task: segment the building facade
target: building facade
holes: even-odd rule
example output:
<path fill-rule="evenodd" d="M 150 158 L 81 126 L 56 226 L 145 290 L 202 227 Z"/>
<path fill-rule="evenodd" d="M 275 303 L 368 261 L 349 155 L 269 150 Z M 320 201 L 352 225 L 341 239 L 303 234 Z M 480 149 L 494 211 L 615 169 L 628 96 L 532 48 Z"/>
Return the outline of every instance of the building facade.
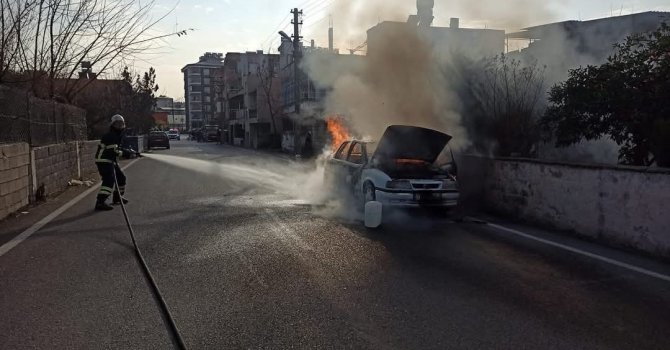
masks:
<path fill-rule="evenodd" d="M 172 98 L 164 96 L 160 96 L 156 98 L 156 105 L 155 112 L 162 113 L 166 116 L 166 126 L 171 129 L 177 129 L 183 132 L 187 127 L 186 118 L 185 103 L 180 101 L 176 101 Z"/>
<path fill-rule="evenodd" d="M 385 21 L 367 30 L 367 37 L 368 55 L 374 55 L 379 53 L 386 54 L 393 41 L 404 40 L 415 40 L 419 37 L 425 40 L 431 47 L 436 55 L 444 55 L 459 54 L 474 58 L 490 57 L 503 53 L 505 48 L 505 30 L 465 28 L 460 27 L 460 22 L 458 18 L 452 18 L 450 27 L 417 26 L 412 23 Z"/>
<path fill-rule="evenodd" d="M 603 64 L 614 51 L 614 44 L 623 42 L 628 35 L 649 32 L 658 29 L 663 22 L 670 23 L 670 12 L 643 12 L 634 14 L 583 21 L 574 20 L 547 24 L 525 28 L 521 31 L 507 34 L 507 40 L 520 40 L 529 43 L 526 48 L 508 53 L 510 57 L 523 61 L 536 62 L 546 67 L 546 74 L 549 85 L 567 78 L 569 70 L 580 66 Z"/>
<path fill-rule="evenodd" d="M 274 147 L 278 142 L 278 136 L 283 128 L 281 113 L 279 66 L 279 55 L 262 53 L 263 51 L 240 53 L 227 53 L 224 62 L 221 88 L 219 89 L 221 110 L 220 120 L 224 130 L 224 137 L 226 142 L 237 145 L 254 148 Z"/>
<path fill-rule="evenodd" d="M 185 102 L 186 124 L 188 129 L 200 128 L 209 124 L 216 124 L 219 118 L 216 101 L 217 100 L 216 91 L 217 82 L 216 77 L 220 76 L 223 66 L 223 54 L 207 52 L 199 58 L 199 62 L 186 65 L 181 70 L 184 76 L 184 92 Z"/>

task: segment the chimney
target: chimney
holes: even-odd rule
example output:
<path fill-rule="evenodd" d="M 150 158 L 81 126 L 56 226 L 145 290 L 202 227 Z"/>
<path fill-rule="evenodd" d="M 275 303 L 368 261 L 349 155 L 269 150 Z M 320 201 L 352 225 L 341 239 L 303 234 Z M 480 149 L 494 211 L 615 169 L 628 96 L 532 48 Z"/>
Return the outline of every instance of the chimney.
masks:
<path fill-rule="evenodd" d="M 333 35 L 333 29 L 334 28 L 330 27 L 328 33 L 329 41 L 329 45 L 328 47 L 330 51 L 333 51 L 334 48 L 333 47 L 334 43 L 333 45 L 334 40 Z"/>
<path fill-rule="evenodd" d="M 311 48 L 315 48 L 315 41 L 313 38 L 311 41 Z"/>
<path fill-rule="evenodd" d="M 451 18 L 450 21 L 450 28 L 454 29 L 458 29 L 459 27 L 459 18 Z"/>

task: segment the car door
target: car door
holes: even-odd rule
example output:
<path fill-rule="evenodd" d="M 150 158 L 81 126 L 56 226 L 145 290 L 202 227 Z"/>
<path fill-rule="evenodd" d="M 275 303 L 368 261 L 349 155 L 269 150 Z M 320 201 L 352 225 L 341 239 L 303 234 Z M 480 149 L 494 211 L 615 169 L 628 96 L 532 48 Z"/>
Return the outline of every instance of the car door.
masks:
<path fill-rule="evenodd" d="M 359 180 L 362 169 L 367 160 L 367 156 L 365 150 L 365 145 L 360 142 L 353 142 L 349 150 L 346 161 L 343 164 L 345 168 L 345 182 L 347 187 L 352 190 L 356 189 L 356 185 Z"/>
<path fill-rule="evenodd" d="M 327 183 L 337 189 L 340 189 L 346 186 L 346 176 L 347 172 L 346 159 L 349 153 L 351 142 L 347 141 L 340 146 L 333 157 L 329 160 L 325 175 Z"/>

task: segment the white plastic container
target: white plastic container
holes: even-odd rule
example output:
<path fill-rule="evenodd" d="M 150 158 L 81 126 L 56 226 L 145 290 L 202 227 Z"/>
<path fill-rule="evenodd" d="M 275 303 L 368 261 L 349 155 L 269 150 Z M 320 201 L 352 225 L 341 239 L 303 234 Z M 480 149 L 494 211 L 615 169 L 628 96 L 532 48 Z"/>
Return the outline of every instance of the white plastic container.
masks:
<path fill-rule="evenodd" d="M 382 203 L 377 201 L 371 201 L 366 203 L 365 208 L 364 218 L 365 226 L 368 228 L 377 228 L 381 225 L 382 221 Z"/>

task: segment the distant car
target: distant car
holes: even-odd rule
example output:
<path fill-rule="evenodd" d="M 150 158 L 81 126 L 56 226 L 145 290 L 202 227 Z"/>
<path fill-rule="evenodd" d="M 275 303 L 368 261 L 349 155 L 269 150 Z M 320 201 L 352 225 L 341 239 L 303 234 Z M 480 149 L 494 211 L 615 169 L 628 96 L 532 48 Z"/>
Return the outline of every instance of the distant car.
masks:
<path fill-rule="evenodd" d="M 456 163 L 447 145 L 452 136 L 433 130 L 419 127 L 395 125 L 388 127 L 378 144 L 368 141 L 354 140 L 343 142 L 333 156 L 327 161 L 325 179 L 327 184 L 337 190 L 342 189 L 352 194 L 363 204 L 372 201 L 381 202 L 383 206 L 400 207 L 435 207 L 448 209 L 456 207 L 460 196 L 456 176 Z"/>
<path fill-rule="evenodd" d="M 169 130 L 168 133 L 167 133 L 170 140 L 180 140 L 180 134 L 178 130 Z"/>
<path fill-rule="evenodd" d="M 218 141 L 219 135 L 219 126 L 217 125 L 206 125 L 201 129 L 202 135 L 203 142 Z"/>
<path fill-rule="evenodd" d="M 170 145 L 168 133 L 161 131 L 152 131 L 149 135 L 147 148 L 150 149 L 154 148 L 161 147 L 168 149 L 170 149 Z"/>

